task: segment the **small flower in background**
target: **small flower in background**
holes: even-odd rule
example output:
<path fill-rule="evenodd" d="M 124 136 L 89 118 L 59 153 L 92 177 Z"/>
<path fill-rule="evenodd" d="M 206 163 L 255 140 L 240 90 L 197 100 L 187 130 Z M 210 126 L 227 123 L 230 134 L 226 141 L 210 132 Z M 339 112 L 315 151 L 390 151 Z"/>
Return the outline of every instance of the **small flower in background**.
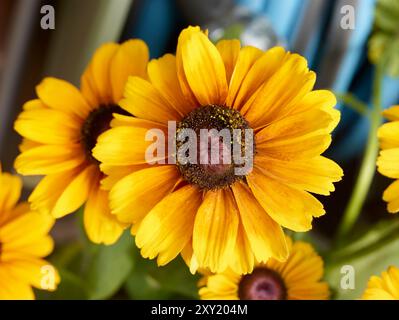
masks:
<path fill-rule="evenodd" d="M 96 143 L 98 135 L 109 128 L 113 113 L 126 114 L 117 104 L 122 96 L 124 86 L 129 74 L 146 78 L 146 68 L 149 55 L 147 45 L 142 40 L 130 40 L 120 45 L 113 43 L 104 44 L 96 51 L 81 80 L 81 91 L 65 81 L 53 78 L 45 78 L 36 88 L 38 99 L 28 101 L 15 123 L 15 130 L 24 137 L 20 153 L 15 162 L 15 169 L 22 175 L 45 175 L 29 198 L 33 209 L 49 213 L 56 218 L 60 218 L 79 209 L 85 202 L 84 224 L 88 237 L 95 243 L 113 244 L 121 235 L 125 225 L 119 222 L 110 213 L 108 203 L 108 192 L 100 189 L 100 180 L 104 177 L 100 171 L 98 161 L 94 159 L 91 152 Z"/>
<path fill-rule="evenodd" d="M 369 281 L 366 289 L 363 294 L 362 299 L 367 300 L 399 300 L 399 269 L 394 266 L 390 266 L 387 271 L 383 271 L 380 277 L 376 276 L 372 276 Z"/>
<path fill-rule="evenodd" d="M 287 241 L 290 252 L 288 259 L 284 262 L 280 262 L 274 259 L 270 259 L 267 263 L 260 263 L 256 265 L 252 273 L 241 275 L 231 270 L 203 277 L 200 281 L 200 287 L 199 294 L 201 299 L 220 300 L 322 300 L 329 299 L 329 288 L 327 283 L 321 280 L 324 272 L 323 261 L 310 244 L 299 241 L 293 243 L 291 239 L 287 237 Z"/>
<path fill-rule="evenodd" d="M 149 81 L 136 77 L 129 78 L 125 92 L 125 99 L 120 102 L 121 107 L 137 118 L 130 118 L 117 115 L 109 130 L 100 136 L 93 153 L 113 182 L 110 193 L 111 210 L 121 222 L 134 224 L 132 231 L 143 256 L 157 259 L 159 265 L 165 265 L 181 253 L 193 272 L 199 267 L 218 272 L 230 267 L 239 274 L 252 271 L 255 261 L 266 262 L 270 257 L 283 262 L 288 254 L 282 227 L 297 231 L 308 231 L 312 225 L 312 219 L 325 213 L 323 206 L 310 192 L 327 195 L 334 190 L 333 182 L 339 181 L 344 173 L 337 164 L 321 155 L 330 145 L 332 131 L 338 123 L 340 115 L 334 108 L 337 99 L 327 90 L 312 91 L 316 78 L 315 73 L 308 69 L 306 59 L 296 54 L 292 54 L 279 47 L 264 52 L 253 47 L 241 47 L 238 40 L 223 40 L 214 45 L 198 27 L 189 27 L 181 32 L 178 42 L 176 57 L 169 54 L 150 62 L 148 67 Z M 113 170 L 111 166 L 146 165 L 145 154 L 150 142 L 144 140 L 148 129 L 157 128 L 166 133 L 168 121 L 177 121 L 177 128 L 188 128 L 198 132 L 202 129 L 253 129 L 255 134 L 254 170 L 246 176 L 237 176 L 227 167 L 176 164 L 157 165 L 134 172 Z"/>
<path fill-rule="evenodd" d="M 47 262 L 43 258 L 49 255 L 53 249 L 53 240 L 48 234 L 54 223 L 54 219 L 50 216 L 32 211 L 27 203 L 23 203 L 17 204 L 19 199 L 22 187 L 22 183 L 19 177 L 6 173 L 2 173 L 0 165 L 0 283 L 0 299 L 35 299 L 32 287 L 54 291 L 59 281 L 59 276 L 53 267 Z M 47 286 L 43 286 L 43 269 L 52 267 L 52 283 L 47 282 Z"/>
<path fill-rule="evenodd" d="M 382 150 L 377 161 L 378 171 L 387 177 L 397 179 L 384 191 L 383 198 L 384 201 L 388 202 L 387 208 L 390 213 L 395 213 L 399 211 L 399 138 L 399 106 L 393 106 L 383 112 L 384 116 L 391 121 L 382 125 L 378 131 L 378 135 L 380 142 L 380 146 Z"/>

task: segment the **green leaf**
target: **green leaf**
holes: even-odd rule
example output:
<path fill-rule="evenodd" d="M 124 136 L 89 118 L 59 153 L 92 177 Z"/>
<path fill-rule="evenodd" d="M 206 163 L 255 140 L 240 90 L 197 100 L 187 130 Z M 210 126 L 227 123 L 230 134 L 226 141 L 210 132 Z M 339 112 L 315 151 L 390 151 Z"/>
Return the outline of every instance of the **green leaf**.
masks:
<path fill-rule="evenodd" d="M 132 273 L 130 274 L 127 282 L 125 288 L 131 299 L 166 299 L 179 298 L 198 299 L 198 289 L 197 284 L 199 277 L 198 275 L 192 275 L 181 258 L 177 258 L 165 266 L 163 267 L 158 267 L 155 261 L 141 258 L 137 250 L 136 255 L 136 264 Z"/>
<path fill-rule="evenodd" d="M 379 275 L 391 265 L 395 265 L 399 266 L 399 257 L 398 253 L 399 247 L 399 219 L 383 221 L 361 236 L 344 247 L 330 253 L 326 259 L 326 279 L 330 284 L 335 294 L 335 299 L 359 299 L 367 285 L 369 278 L 373 275 Z M 349 265 L 353 267 L 355 272 L 355 289 L 342 289 L 340 283 L 342 278 L 341 269 L 344 265 Z"/>
<path fill-rule="evenodd" d="M 116 244 L 110 246 L 100 245 L 89 245 L 89 254 L 85 259 L 85 264 L 83 270 L 87 284 L 90 299 L 105 299 L 110 297 L 117 292 L 126 280 L 134 265 L 132 257 L 133 253 L 133 239 L 127 231 L 119 240 Z"/>

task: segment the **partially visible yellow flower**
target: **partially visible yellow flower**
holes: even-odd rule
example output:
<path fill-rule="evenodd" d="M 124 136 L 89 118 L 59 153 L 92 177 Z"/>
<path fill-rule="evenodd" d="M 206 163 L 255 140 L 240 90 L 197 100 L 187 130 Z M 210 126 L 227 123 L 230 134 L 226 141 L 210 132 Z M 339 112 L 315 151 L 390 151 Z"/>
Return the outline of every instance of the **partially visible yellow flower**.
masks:
<path fill-rule="evenodd" d="M 327 283 L 321 280 L 324 272 L 323 261 L 310 244 L 300 241 L 292 243 L 291 239 L 287 237 L 290 253 L 286 262 L 280 262 L 274 259 L 270 259 L 267 263 L 258 263 L 252 273 L 244 275 L 237 274 L 230 269 L 224 272 L 203 277 L 200 281 L 200 285 L 203 286 L 199 291 L 200 299 L 223 300 L 291 300 L 324 300 L 329 298 L 329 288 Z"/>
<path fill-rule="evenodd" d="M 31 211 L 27 203 L 23 203 L 17 204 L 21 193 L 22 185 L 20 178 L 6 173 L 2 173 L 0 165 L 0 299 L 34 299 L 33 287 L 40 289 L 54 290 L 59 282 L 59 277 L 55 269 L 46 261 L 43 258 L 50 254 L 53 249 L 53 240 L 48 234 L 53 225 L 54 220 L 51 216 Z"/>
<path fill-rule="evenodd" d="M 380 277 L 376 276 L 372 276 L 369 281 L 366 289 L 363 294 L 362 299 L 367 300 L 399 300 L 399 268 L 394 266 L 390 266 L 387 271 L 383 271 Z"/>
<path fill-rule="evenodd" d="M 380 140 L 380 146 L 382 150 L 377 161 L 378 171 L 382 174 L 390 178 L 397 179 L 384 191 L 383 198 L 384 201 L 388 202 L 387 208 L 390 213 L 395 213 L 399 211 L 399 137 L 399 104 L 384 111 L 384 116 L 391 121 L 382 125 L 378 131 L 378 136 Z"/>
<path fill-rule="evenodd" d="M 108 129 L 113 113 L 126 113 L 116 104 L 121 99 L 125 83 L 129 75 L 146 77 L 146 69 L 149 55 L 147 45 L 142 40 L 130 40 L 120 45 L 113 43 L 104 44 L 96 51 L 81 80 L 81 91 L 66 81 L 53 78 L 46 78 L 35 88 L 39 98 L 26 103 L 22 112 L 15 123 L 15 130 L 24 137 L 21 147 L 22 152 L 15 161 L 15 169 L 22 175 L 41 175 L 45 176 L 37 186 L 29 199 L 34 209 L 50 213 L 56 218 L 60 218 L 79 209 L 85 202 L 84 223 L 88 237 L 95 243 L 112 244 L 118 239 L 126 225 L 117 221 L 114 215 L 111 215 L 108 205 L 108 192 L 100 188 L 100 181 L 103 177 L 98 162 L 92 156 L 92 149 L 95 145 L 98 135 Z"/>
<path fill-rule="evenodd" d="M 223 40 L 214 45 L 199 27 L 188 27 L 182 31 L 179 37 L 176 56 L 168 54 L 148 64 L 149 81 L 130 76 L 126 86 L 125 97 L 120 103 L 121 107 L 135 117 L 116 116 L 112 123 L 112 128 L 100 136 L 92 153 L 102 164 L 105 173 L 109 176 L 107 186 L 110 190 L 110 208 L 119 220 L 134 225 L 132 233 L 136 235 L 135 241 L 144 257 L 157 259 L 158 265 L 164 265 L 180 254 L 190 261 L 190 269 L 207 268 L 214 272 L 222 272 L 230 266 L 240 273 L 252 271 L 255 260 L 265 262 L 271 257 L 284 262 L 288 254 L 282 227 L 297 231 L 311 230 L 313 217 L 319 217 L 325 213 L 323 206 L 311 193 L 329 195 L 334 189 L 333 183 L 340 180 L 343 173 L 337 164 L 321 155 L 331 143 L 331 132 L 339 122 L 340 114 L 334 107 L 337 100 L 329 90 L 313 90 L 316 74 L 309 70 L 305 58 L 276 47 L 264 52 L 254 47 L 241 47 L 239 40 Z M 203 129 L 233 132 L 247 130 L 254 134 L 254 144 L 238 139 L 243 149 L 253 146 L 255 150 L 253 170 L 244 175 L 235 174 L 236 163 L 217 165 L 205 162 L 197 163 L 158 164 L 146 169 L 146 150 L 153 142 L 145 139 L 149 129 L 155 129 L 168 135 L 168 121 L 176 121 L 177 130 L 191 129 L 198 135 Z M 223 144 L 220 152 L 209 156 L 222 159 L 224 151 L 233 151 L 230 143 Z M 111 166 L 126 166 L 124 170 L 113 170 Z M 137 165 L 143 165 L 143 170 L 136 171 Z M 173 134 L 165 140 L 176 139 Z"/>

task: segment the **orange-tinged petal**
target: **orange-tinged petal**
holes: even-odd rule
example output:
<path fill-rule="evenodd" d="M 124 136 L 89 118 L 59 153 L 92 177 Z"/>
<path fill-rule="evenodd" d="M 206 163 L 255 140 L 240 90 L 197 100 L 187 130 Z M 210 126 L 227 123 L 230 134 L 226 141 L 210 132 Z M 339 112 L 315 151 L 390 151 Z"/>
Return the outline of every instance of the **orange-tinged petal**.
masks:
<path fill-rule="evenodd" d="M 100 161 L 109 165 L 120 166 L 142 164 L 149 163 L 146 159 L 146 149 L 155 142 L 151 141 L 145 139 L 149 131 L 149 128 L 131 127 L 116 127 L 104 132 L 97 140 L 97 144 L 92 152 L 94 157 Z M 158 159 L 165 159 L 165 157 L 161 157 Z"/>
<path fill-rule="evenodd" d="M 158 59 L 153 59 L 148 65 L 148 74 L 152 84 L 159 92 L 163 97 L 179 114 L 182 118 L 184 116 L 194 109 L 198 105 L 194 104 L 193 105 L 191 100 L 186 99 L 180 87 L 177 72 L 176 59 L 172 54 L 167 54 Z"/>
<path fill-rule="evenodd" d="M 145 42 L 139 39 L 133 39 L 126 41 L 120 45 L 112 59 L 110 66 L 110 76 L 112 89 L 113 101 L 117 102 L 122 99 L 125 85 L 129 76 L 138 76 L 144 78 L 148 77 L 146 70 L 149 57 L 149 51 Z"/>
<path fill-rule="evenodd" d="M 216 48 L 217 48 L 221 56 L 225 66 L 227 83 L 230 83 L 230 80 L 232 75 L 239 55 L 241 46 L 239 40 L 234 39 L 232 40 L 221 40 L 216 44 Z"/>
<path fill-rule="evenodd" d="M 328 195 L 335 190 L 333 183 L 341 180 L 343 173 L 342 169 L 337 164 L 331 160 L 321 156 L 309 159 L 298 160 L 292 161 L 288 161 L 266 157 L 259 156 L 255 158 L 255 165 L 264 172 L 283 183 L 285 183 L 298 189 L 320 194 L 324 195 Z"/>
<path fill-rule="evenodd" d="M 159 202 L 168 194 L 170 193 L 180 176 L 176 166 L 172 165 L 165 165 L 149 168 L 137 171 L 128 175 L 116 183 L 110 193 L 110 206 L 113 213 L 117 216 L 119 221 L 130 223 L 135 223 L 139 221 Z"/>
<path fill-rule="evenodd" d="M 81 82 L 82 91 L 85 97 L 89 100 L 92 107 L 97 107 L 101 104 L 108 104 L 117 103 L 113 99 L 111 80 L 111 65 L 113 58 L 118 50 L 119 45 L 115 43 L 105 43 L 96 50 L 82 77 Z"/>
<path fill-rule="evenodd" d="M 141 118 L 154 121 L 162 124 L 166 124 L 169 121 L 182 119 L 179 114 L 159 92 L 151 83 L 138 77 L 129 77 L 125 90 L 125 98 L 119 102 L 120 106 L 135 116 Z"/>
<path fill-rule="evenodd" d="M 18 173 L 25 175 L 44 175 L 57 173 L 75 168 L 84 162 L 86 158 L 81 146 L 72 144 L 70 145 L 46 145 L 35 147 L 24 152 L 17 157 L 14 165 Z"/>
<path fill-rule="evenodd" d="M 230 190 L 218 190 L 216 191 L 208 191 L 205 195 L 204 199 L 196 214 L 193 235 L 193 250 L 200 266 L 201 267 L 209 268 L 213 272 L 223 271 L 227 268 L 231 256 L 234 252 L 234 248 L 236 243 L 239 218 L 238 217 L 238 211 Z"/>
<path fill-rule="evenodd" d="M 36 88 L 37 95 L 44 104 L 51 108 L 68 113 L 77 116 L 82 119 L 86 118 L 91 109 L 88 103 L 83 96 L 79 90 L 71 84 L 63 80 L 58 79 L 49 77 L 43 80 Z"/>
<path fill-rule="evenodd" d="M 198 31 L 196 32 L 190 32 L 183 40 L 179 39 L 179 45 L 181 52 L 181 56 L 184 72 L 188 83 L 194 95 L 200 104 L 204 106 L 211 104 L 223 105 L 227 96 L 228 90 L 225 67 L 222 59 L 217 49 L 203 32 Z"/>
<path fill-rule="evenodd" d="M 139 226 L 136 237 L 136 244 L 141 249 L 141 253 L 143 257 L 152 259 L 158 256 L 158 265 L 164 265 L 175 258 L 181 252 L 185 246 L 191 239 L 195 216 L 201 201 L 201 193 L 195 187 L 188 185 L 168 195 L 152 209 L 142 221 Z"/>
<path fill-rule="evenodd" d="M 58 110 L 50 109 L 39 109 L 37 110 L 31 110 L 22 112 L 18 117 L 14 125 L 14 129 L 23 137 L 38 143 L 49 144 L 65 144 L 78 143 L 81 136 L 81 132 L 82 120 L 70 114 Z"/>
<path fill-rule="evenodd" d="M 114 215 L 111 214 L 109 207 L 109 196 L 108 192 L 97 188 L 93 188 L 90 194 L 84 210 L 84 226 L 89 239 L 93 242 L 98 244 L 102 243 L 108 245 L 115 243 L 119 239 L 123 232 L 125 225 L 119 222 Z"/>
<path fill-rule="evenodd" d="M 22 188 L 22 182 L 20 177 L 6 173 L 1 173 L 1 165 L 0 168 L 0 214 L 1 212 L 0 219 L 0 226 L 3 217 L 1 216 L 5 215 L 6 211 L 13 209 L 20 197 Z"/>
<path fill-rule="evenodd" d="M 279 47 L 272 48 L 264 53 L 259 49 L 249 46 L 242 49 L 239 55 L 237 62 L 231 81 L 229 91 L 229 95 L 226 102 L 228 106 L 232 106 L 237 109 L 241 109 L 250 98 L 276 71 L 282 64 L 287 54 L 283 48 Z"/>
<path fill-rule="evenodd" d="M 244 230 L 249 242 L 255 257 L 258 262 L 266 262 L 271 257 L 283 262 L 288 256 L 288 251 L 284 234 L 280 226 L 272 219 L 269 216 L 257 201 L 248 187 L 242 183 L 235 183 L 232 187 L 237 204 L 240 211 L 240 215 Z"/>
<path fill-rule="evenodd" d="M 247 177 L 248 184 L 259 203 L 274 221 L 286 228 L 299 232 L 307 231 L 311 228 L 311 224 L 313 217 L 319 217 L 325 213 L 323 206 L 317 199 L 305 191 L 295 189 L 268 177 L 254 166 L 254 170 Z"/>

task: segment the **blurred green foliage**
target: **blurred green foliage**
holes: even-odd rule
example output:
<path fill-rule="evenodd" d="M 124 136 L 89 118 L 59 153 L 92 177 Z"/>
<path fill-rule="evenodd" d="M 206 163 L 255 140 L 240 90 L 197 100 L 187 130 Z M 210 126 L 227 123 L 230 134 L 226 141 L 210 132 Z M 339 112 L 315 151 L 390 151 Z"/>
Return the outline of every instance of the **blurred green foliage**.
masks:
<path fill-rule="evenodd" d="M 386 51 L 389 50 L 388 56 L 386 58 L 386 73 L 393 77 L 399 77 L 399 1 L 395 0 L 378 0 L 375 12 L 374 30 L 369 42 L 369 58 L 372 63 L 376 64 Z"/>

